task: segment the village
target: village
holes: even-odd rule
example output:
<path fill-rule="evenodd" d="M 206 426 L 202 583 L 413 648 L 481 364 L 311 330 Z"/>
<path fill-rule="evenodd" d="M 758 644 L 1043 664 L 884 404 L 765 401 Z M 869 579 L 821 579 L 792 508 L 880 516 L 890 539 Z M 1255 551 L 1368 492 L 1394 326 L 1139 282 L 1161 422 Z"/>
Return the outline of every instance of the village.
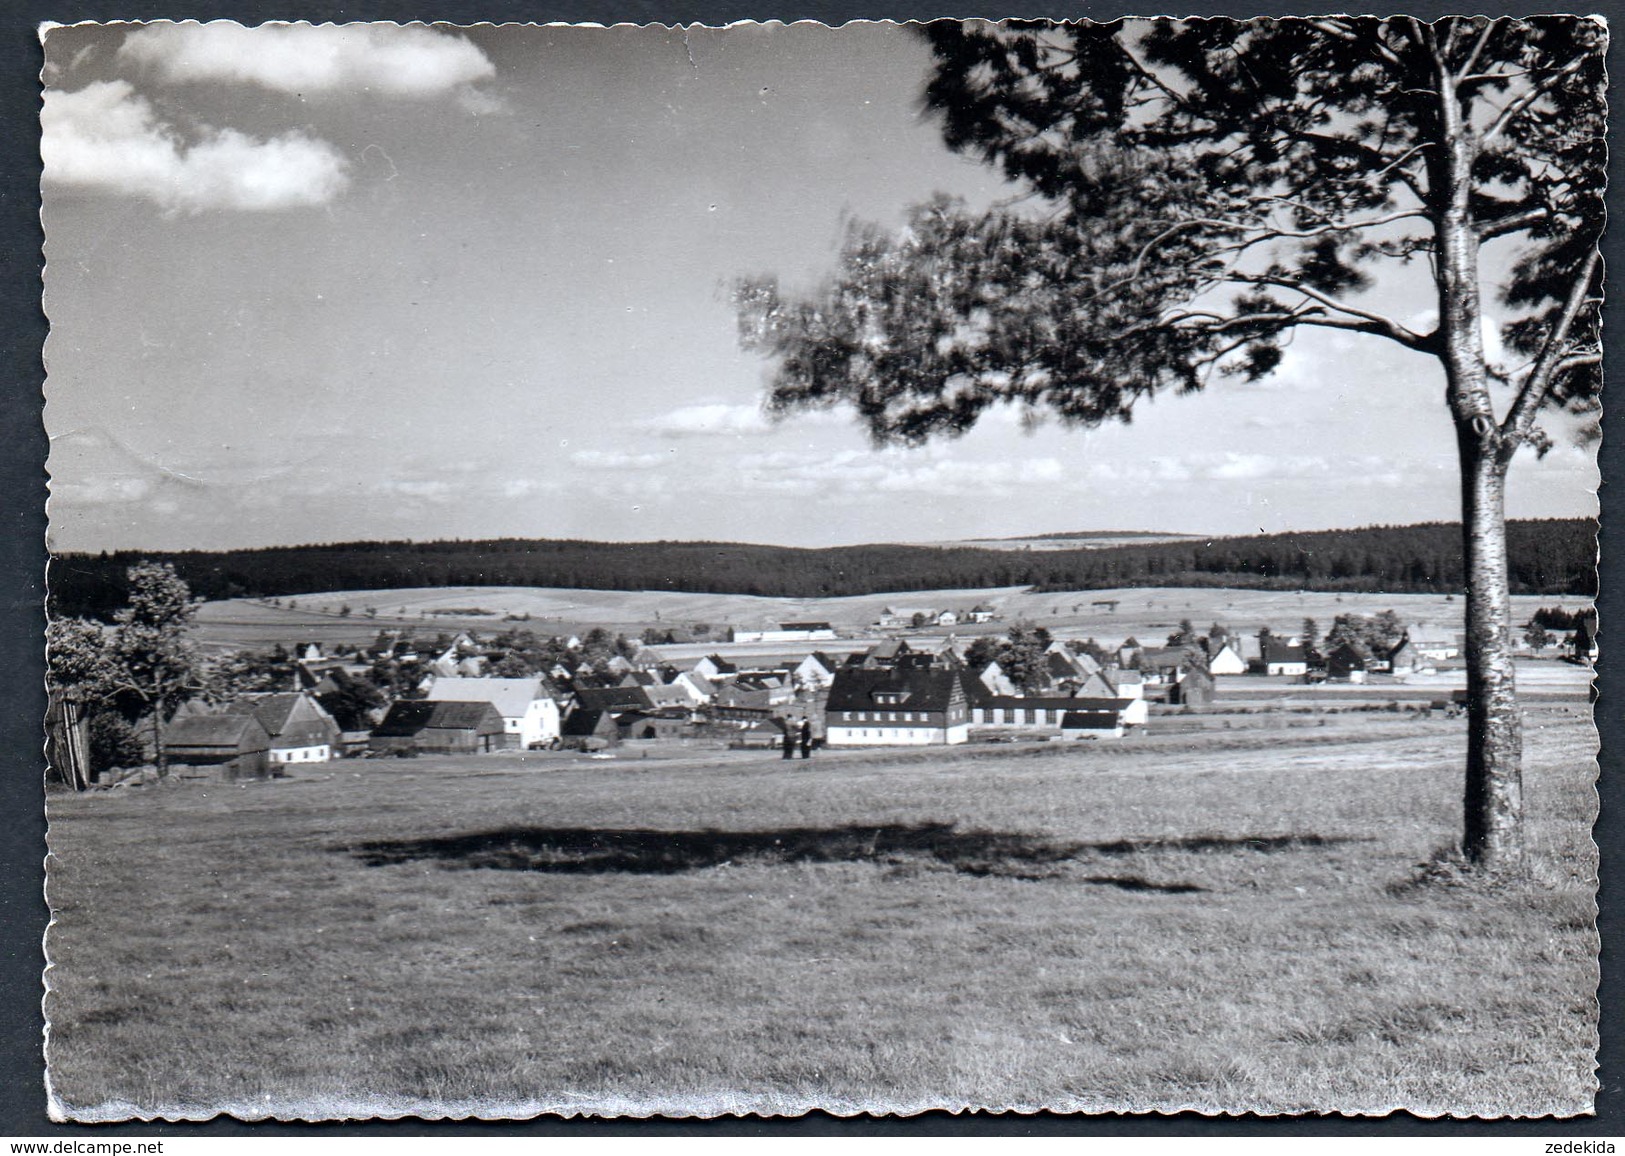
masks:
<path fill-rule="evenodd" d="M 443 631 L 426 640 L 409 627 L 383 628 L 369 644 L 290 642 L 264 654 L 236 654 L 237 687 L 187 699 L 164 727 L 162 773 L 187 778 L 262 779 L 342 758 L 389 758 L 510 752 L 611 758 L 698 748 L 791 752 L 803 730 L 802 751 L 993 743 L 1118 740 L 1158 730 L 1233 726 L 1243 715 L 1384 710 L 1444 718 L 1457 716 L 1465 699 L 1461 633 L 1431 623 L 1403 623 L 1395 612 L 1339 615 L 1324 637 L 1308 618 L 1296 633 L 1238 632 L 1216 622 L 1199 634 L 1187 618 L 1166 639 L 1061 637 L 1023 620 L 1000 629 L 994 607 L 980 603 L 958 609 L 887 607 L 866 630 L 839 629 L 826 621 L 762 621 L 717 629 L 647 628 L 637 640 L 596 627 L 584 635 L 542 636 L 527 628 Z M 1588 668 L 1595 649 L 1595 611 L 1586 610 L 1560 635 L 1549 634 L 1536 616 L 1524 632 L 1523 654 L 1537 698 L 1553 662 Z M 149 780 L 160 771 L 151 767 L 87 772 L 87 784 Z"/>

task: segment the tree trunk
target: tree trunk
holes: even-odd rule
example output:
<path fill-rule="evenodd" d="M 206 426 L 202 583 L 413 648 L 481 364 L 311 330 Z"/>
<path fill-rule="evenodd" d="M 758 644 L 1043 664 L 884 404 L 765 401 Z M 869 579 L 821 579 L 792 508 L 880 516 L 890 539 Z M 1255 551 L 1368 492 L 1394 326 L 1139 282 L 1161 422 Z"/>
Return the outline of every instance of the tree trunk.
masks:
<path fill-rule="evenodd" d="M 167 758 L 163 738 L 165 696 L 158 694 L 154 702 L 153 722 L 155 763 L 158 776 L 162 778 L 167 777 L 168 769 Z"/>
<path fill-rule="evenodd" d="M 1463 490 L 1464 577 L 1466 581 L 1466 639 L 1468 743 L 1464 798 L 1463 854 L 1475 865 L 1495 872 L 1519 872 L 1523 865 L 1521 754 L 1521 721 L 1516 698 L 1510 631 L 1511 622 L 1504 497 L 1509 458 L 1471 428 L 1458 428 Z"/>

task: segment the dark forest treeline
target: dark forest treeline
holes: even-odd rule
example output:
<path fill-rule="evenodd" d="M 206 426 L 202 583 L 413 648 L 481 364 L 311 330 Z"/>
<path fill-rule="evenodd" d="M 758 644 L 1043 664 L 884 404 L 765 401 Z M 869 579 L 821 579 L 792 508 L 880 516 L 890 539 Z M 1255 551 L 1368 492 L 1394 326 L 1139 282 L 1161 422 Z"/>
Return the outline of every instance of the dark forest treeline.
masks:
<path fill-rule="evenodd" d="M 197 594 L 208 599 L 296 595 L 338 590 L 500 585 L 817 597 L 933 589 L 1017 586 L 1081 590 L 1136 586 L 1179 586 L 1403 592 L 1459 592 L 1462 585 L 1460 528 L 1451 522 L 1418 525 L 1041 551 L 887 545 L 802 549 L 762 545 L 697 542 L 608 543 L 566 540 L 371 542 L 206 552 L 129 552 L 57 555 L 51 562 L 49 581 L 53 614 L 103 616 L 124 602 L 124 570 L 138 560 L 169 561 Z M 1595 596 L 1596 523 L 1588 518 L 1511 522 L 1508 531 L 1513 592 Z"/>

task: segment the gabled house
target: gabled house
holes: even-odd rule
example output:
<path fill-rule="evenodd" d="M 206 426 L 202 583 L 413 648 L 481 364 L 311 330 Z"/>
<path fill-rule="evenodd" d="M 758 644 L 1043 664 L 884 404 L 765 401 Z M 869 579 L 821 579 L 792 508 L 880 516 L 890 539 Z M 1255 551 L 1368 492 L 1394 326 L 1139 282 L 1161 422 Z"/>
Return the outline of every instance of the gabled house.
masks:
<path fill-rule="evenodd" d="M 729 662 L 718 655 L 712 654 L 701 658 L 692 669 L 708 681 L 716 683 L 738 674 L 737 664 Z"/>
<path fill-rule="evenodd" d="M 824 652 L 816 651 L 803 658 L 794 668 L 792 673 L 795 686 L 816 689 L 825 689 L 832 684 L 840 663 Z"/>
<path fill-rule="evenodd" d="M 1348 642 L 1342 642 L 1325 655 L 1327 679 L 1331 681 L 1343 681 L 1357 684 L 1365 682 L 1368 669 L 1367 659 L 1361 652 Z"/>
<path fill-rule="evenodd" d="M 1302 646 L 1273 636 L 1266 636 L 1260 643 L 1261 650 L 1260 661 L 1264 674 L 1289 676 L 1306 674 L 1308 669 L 1308 656 Z"/>
<path fill-rule="evenodd" d="M 1461 644 L 1456 631 L 1429 623 L 1415 623 L 1406 628 L 1406 636 L 1422 657 L 1440 661 L 1458 657 L 1461 652 Z"/>
<path fill-rule="evenodd" d="M 1075 692 L 1080 697 L 1114 698 L 1118 697 L 1139 698 L 1143 695 L 1135 694 L 1119 695 L 1117 688 L 1107 681 L 1104 670 L 1091 674 L 1078 686 Z"/>
<path fill-rule="evenodd" d="M 1004 671 L 996 660 L 991 660 L 976 677 L 989 693 L 997 695 L 1016 695 L 1020 690 Z"/>
<path fill-rule="evenodd" d="M 437 678 L 427 691 L 428 701 L 488 702 L 496 707 L 504 722 L 504 747 L 523 749 L 551 742 L 559 737 L 561 720 L 559 701 L 546 680 L 540 676 L 517 678 Z"/>
<path fill-rule="evenodd" d="M 859 664 L 867 668 L 883 667 L 893 665 L 915 652 L 904 639 L 891 639 L 877 643 L 864 652 L 859 660 Z"/>
<path fill-rule="evenodd" d="M 959 670 L 939 668 L 872 669 L 845 667 L 838 672 L 828 694 L 825 719 L 826 742 L 829 746 L 958 744 L 968 741 L 969 709 Z"/>
<path fill-rule="evenodd" d="M 1433 660 L 1422 655 L 1406 636 L 1389 654 L 1389 663 L 1391 671 L 1396 675 L 1406 675 L 1414 673 L 1434 673 L 1436 668 Z"/>
<path fill-rule="evenodd" d="M 1143 699 L 1145 694 L 1145 680 L 1140 671 L 1130 667 L 1107 667 L 1100 672 L 1111 691 L 1113 697 L 1124 698 Z"/>
<path fill-rule="evenodd" d="M 1247 663 L 1234 646 L 1227 641 L 1210 654 L 1208 664 L 1208 672 L 1214 675 L 1237 675 L 1247 673 Z"/>
<path fill-rule="evenodd" d="M 331 715 L 309 694 L 301 692 L 247 696 L 227 704 L 222 709 L 223 715 L 252 715 L 259 721 L 270 738 L 266 758 L 273 765 L 331 761 L 337 754 L 341 739 L 341 729 Z"/>
<path fill-rule="evenodd" d="M 1189 657 L 1182 647 L 1149 647 L 1140 649 L 1136 665 L 1148 684 L 1169 684 L 1176 680 L 1181 670 L 1189 664 Z"/>

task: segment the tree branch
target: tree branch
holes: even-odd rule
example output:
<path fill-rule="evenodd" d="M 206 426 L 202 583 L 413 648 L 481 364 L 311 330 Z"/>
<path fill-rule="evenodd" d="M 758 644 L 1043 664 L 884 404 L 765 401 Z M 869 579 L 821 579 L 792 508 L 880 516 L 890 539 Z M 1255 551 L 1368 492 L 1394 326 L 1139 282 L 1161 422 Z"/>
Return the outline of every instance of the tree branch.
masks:
<path fill-rule="evenodd" d="M 1477 232 L 1480 240 L 1487 240 L 1520 230 L 1549 217 L 1550 213 L 1546 207 L 1533 207 L 1503 216 L 1483 225 L 1477 226 Z"/>
<path fill-rule="evenodd" d="M 1346 328 L 1358 328 L 1362 331 L 1377 333 L 1418 352 L 1431 352 L 1433 343 L 1430 337 L 1415 332 L 1386 316 L 1351 306 L 1319 291 L 1288 279 L 1260 274 L 1246 274 L 1236 273 L 1228 277 L 1231 281 L 1277 287 L 1299 293 L 1325 307 L 1364 322 L 1363 326 L 1339 326 Z"/>
<path fill-rule="evenodd" d="M 1548 92 L 1565 77 L 1579 70 L 1587 62 L 1587 56 L 1581 53 L 1562 68 L 1555 71 L 1520 97 L 1510 102 L 1501 110 L 1496 119 L 1484 133 L 1481 139 L 1485 144 L 1493 140 L 1509 127 L 1513 121 Z"/>
<path fill-rule="evenodd" d="M 1457 75 L 1456 80 L 1458 87 L 1466 83 L 1471 79 L 1475 80 L 1480 78 L 1472 76 L 1472 70 L 1494 30 L 1496 21 L 1490 18 L 1485 24 Z"/>
<path fill-rule="evenodd" d="M 1536 414 L 1545 401 L 1559 367 L 1567 358 L 1564 351 L 1570 329 L 1587 302 L 1591 291 L 1591 284 L 1601 258 L 1600 250 L 1593 249 L 1576 279 L 1560 313 L 1500 430 L 1512 450 L 1527 439 Z M 1574 356 L 1589 358 L 1591 354 Z M 1575 365 L 1587 363 L 1578 360 Z"/>

